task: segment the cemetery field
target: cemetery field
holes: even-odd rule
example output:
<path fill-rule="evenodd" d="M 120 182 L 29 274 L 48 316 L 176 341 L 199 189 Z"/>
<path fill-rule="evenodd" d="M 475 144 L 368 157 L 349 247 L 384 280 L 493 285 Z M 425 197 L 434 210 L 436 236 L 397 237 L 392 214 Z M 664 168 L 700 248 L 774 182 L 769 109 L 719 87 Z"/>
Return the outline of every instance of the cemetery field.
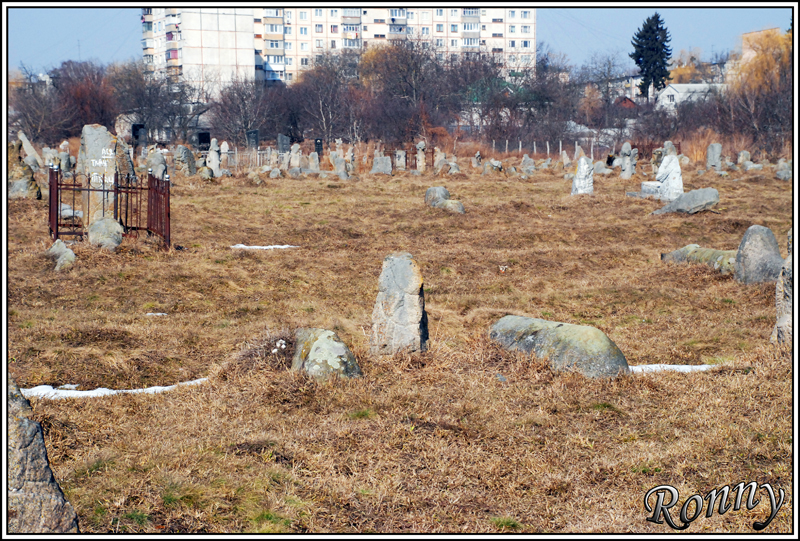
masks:
<path fill-rule="evenodd" d="M 768 344 L 775 320 L 775 283 L 745 286 L 705 265 L 665 264 L 659 256 L 689 244 L 734 251 L 749 225 L 769 226 L 787 257 L 786 234 L 792 225 L 793 183 L 776 180 L 772 171 L 698 176 L 691 166 L 682 169 L 685 190 L 714 186 L 721 198 L 713 213 L 648 215 L 663 204 L 624 196 L 650 178 L 594 175 L 594 195 L 572 197 L 563 173 L 538 172 L 530 179 L 472 174 L 375 177 L 362 173 L 356 179 L 265 179 L 259 186 L 244 178 L 228 178 L 213 184 L 177 176 L 172 189 L 172 251 L 164 251 L 146 237 L 126 238 L 115 254 L 77 242 L 75 267 L 57 274 L 44 252 L 48 248 L 47 201 L 8 201 L 8 371 L 20 388 L 77 384 L 80 389 L 132 389 L 208 378 L 207 382 L 158 394 L 130 394 L 54 401 L 31 397 L 34 419 L 41 422 L 54 475 L 78 514 L 81 532 L 375 532 L 670 533 L 670 526 L 646 521 L 645 493 L 658 485 L 673 485 L 681 496 L 670 515 L 679 524 L 680 506 L 692 495 L 752 481 L 786 491 L 786 500 L 764 533 L 790 533 L 793 515 L 792 349 Z M 552 373 L 546 361 L 504 351 L 487 339 L 489 326 L 508 313 L 600 328 L 620 347 L 629 364 L 720 365 L 708 372 L 633 374 L 612 380 L 590 380 L 576 374 Z M 430 337 L 427 352 L 383 357 L 369 355 L 369 335 L 383 257 L 395 251 L 410 251 L 421 266 Z M 322 385 L 288 370 L 294 329 L 307 326 L 333 329 L 354 352 L 364 377 Z M 754 532 L 753 523 L 770 517 L 769 494 L 759 491 L 760 504 L 706 517 L 706 506 L 685 532 Z M 430 186 L 444 186 L 467 210 L 463 216 L 424 205 L 424 193 Z M 237 250 L 234 245 L 296 245 L 290 249 Z M 289 338 L 289 350 L 270 353 L 276 339 Z"/>

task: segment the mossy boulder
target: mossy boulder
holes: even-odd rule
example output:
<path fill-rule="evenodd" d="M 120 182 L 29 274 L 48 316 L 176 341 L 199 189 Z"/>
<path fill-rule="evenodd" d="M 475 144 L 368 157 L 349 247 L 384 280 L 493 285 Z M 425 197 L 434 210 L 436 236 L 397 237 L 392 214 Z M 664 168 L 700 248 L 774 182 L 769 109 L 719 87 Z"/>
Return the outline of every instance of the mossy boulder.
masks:
<path fill-rule="evenodd" d="M 311 377 L 318 381 L 325 381 L 335 376 L 349 378 L 361 376 L 361 370 L 353 354 L 344 342 L 332 331 L 319 328 L 298 328 L 295 333 L 295 352 L 292 364 L 292 370 L 304 371 Z"/>

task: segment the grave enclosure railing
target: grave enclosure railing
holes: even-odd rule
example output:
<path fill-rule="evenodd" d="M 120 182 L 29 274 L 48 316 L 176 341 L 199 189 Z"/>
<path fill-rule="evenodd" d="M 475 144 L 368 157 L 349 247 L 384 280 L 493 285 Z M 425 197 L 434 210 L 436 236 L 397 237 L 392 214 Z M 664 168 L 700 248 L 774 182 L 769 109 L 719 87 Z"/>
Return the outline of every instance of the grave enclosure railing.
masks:
<path fill-rule="evenodd" d="M 115 172 L 111 183 L 106 183 L 104 175 L 93 177 L 95 188 L 83 174 L 75 173 L 66 179 L 57 165 L 49 168 L 49 199 L 48 220 L 51 239 L 56 240 L 62 237 L 72 237 L 82 240 L 86 234 L 86 224 L 89 211 L 99 218 L 111 217 L 123 227 L 125 237 L 138 236 L 138 231 L 144 231 L 150 236 L 154 235 L 161 238 L 164 250 L 169 250 L 171 244 L 170 233 L 170 184 L 169 175 L 159 180 L 149 169 L 146 183 L 142 183 L 135 175 L 118 176 Z"/>

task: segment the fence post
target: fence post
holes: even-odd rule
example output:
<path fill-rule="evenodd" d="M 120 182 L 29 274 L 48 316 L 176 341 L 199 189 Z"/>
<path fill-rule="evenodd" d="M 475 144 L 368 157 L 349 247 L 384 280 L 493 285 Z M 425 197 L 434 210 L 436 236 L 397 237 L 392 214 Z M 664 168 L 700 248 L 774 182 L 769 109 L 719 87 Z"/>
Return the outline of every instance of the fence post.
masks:
<path fill-rule="evenodd" d="M 591 147 L 590 154 L 592 161 L 594 161 L 593 150 L 594 143 L 594 139 L 592 139 L 591 142 Z"/>
<path fill-rule="evenodd" d="M 549 158 L 549 141 L 546 142 L 547 151 L 547 155 Z"/>
<path fill-rule="evenodd" d="M 494 153 L 495 151 L 495 140 L 492 141 L 492 147 Z"/>
<path fill-rule="evenodd" d="M 559 156 L 561 156 L 562 152 L 562 142 L 560 139 L 559 144 Z"/>
<path fill-rule="evenodd" d="M 522 151 L 521 139 L 519 142 L 519 148 L 518 152 L 521 153 Z"/>
<path fill-rule="evenodd" d="M 533 152 L 535 156 L 536 153 L 536 143 L 534 140 L 533 145 Z"/>
<path fill-rule="evenodd" d="M 509 142 L 510 141 L 506 140 L 505 153 L 508 153 L 508 146 Z"/>

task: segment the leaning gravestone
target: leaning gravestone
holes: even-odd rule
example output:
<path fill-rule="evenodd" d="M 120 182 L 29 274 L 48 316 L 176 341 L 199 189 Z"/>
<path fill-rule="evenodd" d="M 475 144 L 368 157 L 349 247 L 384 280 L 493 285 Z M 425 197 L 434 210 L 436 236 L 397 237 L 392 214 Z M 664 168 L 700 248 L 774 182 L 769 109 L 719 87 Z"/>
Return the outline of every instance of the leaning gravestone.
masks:
<path fill-rule="evenodd" d="M 780 274 L 783 261 L 776 238 L 769 228 L 758 225 L 751 225 L 745 233 L 737 251 L 734 276 L 737 281 L 747 284 L 776 281 Z"/>
<path fill-rule="evenodd" d="M 282 134 L 278 134 L 277 139 L 277 147 L 278 153 L 282 154 L 290 151 L 290 138 Z"/>
<path fill-rule="evenodd" d="M 196 161 L 193 154 L 191 152 L 185 145 L 177 145 L 174 155 L 174 162 L 175 170 L 180 172 L 185 176 L 190 176 L 196 174 Z"/>
<path fill-rule="evenodd" d="M 682 177 L 680 165 L 676 154 L 669 154 L 663 158 L 662 162 L 658 169 L 656 176 L 656 181 L 661 183 L 659 198 L 664 201 L 672 201 L 684 194 Z"/>
<path fill-rule="evenodd" d="M 707 151 L 706 169 L 710 170 L 712 168 L 719 172 L 722 170 L 722 163 L 721 159 L 722 145 L 718 143 L 713 143 L 708 146 Z"/>
<path fill-rule="evenodd" d="M 568 156 L 566 151 L 562 149 L 561 160 L 564 167 L 565 168 L 569 167 L 570 163 L 571 163 Z"/>
<path fill-rule="evenodd" d="M 379 290 L 372 316 L 372 331 L 370 339 L 370 354 L 390 355 L 403 351 L 423 351 L 427 350 L 428 332 L 428 319 L 425 311 L 423 281 L 420 268 L 413 256 L 406 252 L 391 253 L 384 259 L 379 280 Z"/>
<path fill-rule="evenodd" d="M 553 371 L 576 370 L 588 378 L 600 378 L 615 377 L 629 372 L 628 364 L 622 352 L 608 336 L 596 328 L 525 317 L 509 315 L 502 318 L 491 327 L 489 337 L 511 351 L 517 350 L 535 354 L 537 358 L 547 358 Z"/>
<path fill-rule="evenodd" d="M 594 169 L 591 161 L 587 156 L 582 156 L 578 161 L 577 170 L 572 185 L 571 195 L 588 194 L 593 194 L 593 177 Z"/>
<path fill-rule="evenodd" d="M 702 188 L 685 193 L 669 203 L 662 208 L 652 212 L 651 214 L 656 215 L 667 213 L 675 213 L 694 214 L 708 209 L 719 203 L 719 192 L 713 188 Z"/>
<path fill-rule="evenodd" d="M 298 328 L 295 333 L 295 351 L 291 369 L 304 372 L 314 379 L 321 382 L 337 376 L 348 378 L 361 376 L 361 370 L 353 354 L 343 341 L 332 331 L 319 328 Z"/>
<path fill-rule="evenodd" d="M 7 478 L 8 483 L 7 488 L 8 533 L 17 534 L 58 533 L 79 533 L 77 516 L 73 507 L 66 499 L 54 476 L 49 464 L 41 424 L 30 419 L 32 412 L 29 401 L 22 395 L 14 381 L 9 377 L 7 405 L 8 409 L 7 444 L 8 473 Z"/>
<path fill-rule="evenodd" d="M 121 183 L 128 184 L 135 184 L 137 179 L 136 178 L 135 166 L 131 157 L 131 150 L 128 144 L 121 139 L 117 139 L 115 152 L 116 166 L 116 172 Z"/>
<path fill-rule="evenodd" d="M 99 124 L 92 124 L 83 126 L 78 162 L 80 169 L 76 172 L 85 174 L 84 187 L 100 190 L 109 190 L 113 188 L 116 165 L 116 138 L 103 126 Z M 106 216 L 113 216 L 114 200 L 113 192 L 91 192 L 84 189 L 83 194 L 84 225 L 88 226 L 94 221 Z"/>
<path fill-rule="evenodd" d="M 387 156 L 382 157 L 375 157 L 373 161 L 373 167 L 369 174 L 382 174 L 392 176 L 392 170 L 391 157 Z"/>
<path fill-rule="evenodd" d="M 23 131 L 19 131 L 17 135 L 19 140 L 22 141 L 23 149 L 27 155 L 31 157 L 35 160 L 36 164 L 39 168 L 44 167 L 45 163 L 36 151 L 26 136 Z"/>
<path fill-rule="evenodd" d="M 789 255 L 783 262 L 776 286 L 776 310 L 777 314 L 776 323 L 770 338 L 770 342 L 782 344 L 784 343 L 791 344 L 793 336 L 793 265 L 791 249 Z"/>

